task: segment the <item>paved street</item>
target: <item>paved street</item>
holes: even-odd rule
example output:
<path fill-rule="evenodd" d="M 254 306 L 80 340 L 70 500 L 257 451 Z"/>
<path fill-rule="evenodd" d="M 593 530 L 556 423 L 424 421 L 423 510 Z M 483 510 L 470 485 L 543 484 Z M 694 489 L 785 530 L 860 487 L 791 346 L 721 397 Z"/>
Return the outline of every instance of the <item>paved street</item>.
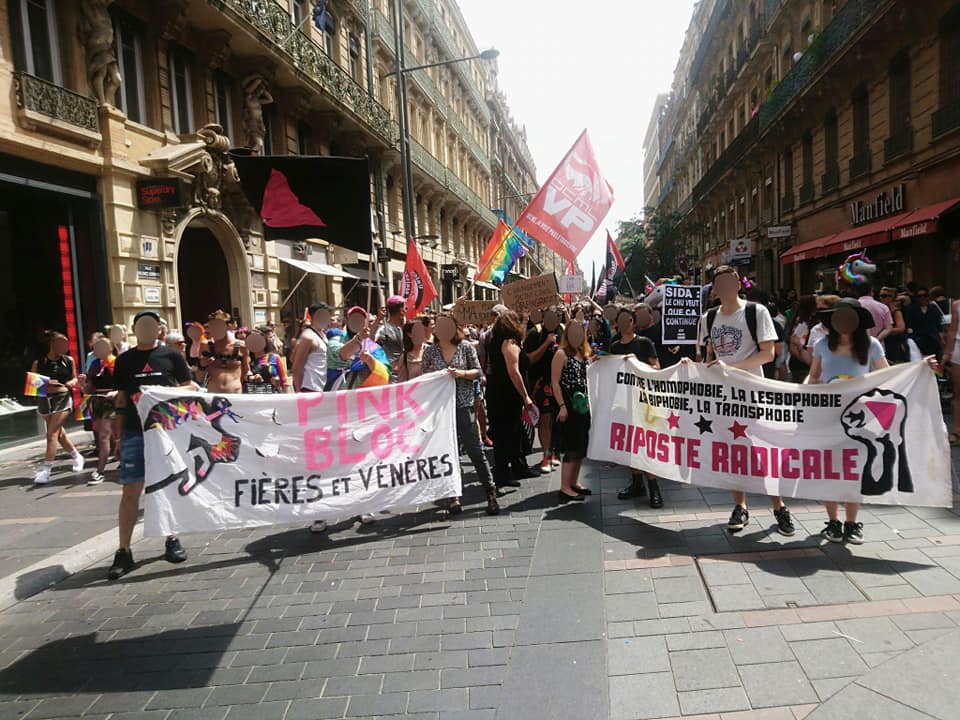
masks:
<path fill-rule="evenodd" d="M 793 502 L 798 535 L 788 540 L 771 531 L 772 514 L 754 499 L 754 522 L 738 537 L 723 530 L 730 503 L 726 493 L 667 484 L 663 510 L 615 499 L 626 471 L 588 464 L 583 481 L 596 492 L 585 505 L 555 507 L 556 473 L 504 498 L 504 512 L 495 519 L 483 514 L 479 488 L 469 485 L 466 513 L 450 522 L 433 507 L 387 516 L 368 528 L 344 522 L 324 537 L 292 527 L 185 537 L 191 560 L 178 568 L 160 561 L 161 540 L 143 539 L 133 549 L 141 567 L 119 583 L 105 581 L 118 488 L 112 483 L 89 489 L 65 469 L 48 488 L 32 488 L 27 453 L 0 456 L 0 532 L 2 573 L 16 580 L 23 569 L 92 541 L 102 547 L 98 563 L 0 611 L 0 719 L 67 717 L 158 720 L 383 717 L 427 719 L 655 718 L 697 715 L 702 720 L 832 718 L 954 718 L 960 692 L 953 679 L 960 656 L 960 518 L 954 510 L 871 508 L 864 514 L 866 545 L 826 547 L 817 536 L 825 517 L 816 503 Z"/>

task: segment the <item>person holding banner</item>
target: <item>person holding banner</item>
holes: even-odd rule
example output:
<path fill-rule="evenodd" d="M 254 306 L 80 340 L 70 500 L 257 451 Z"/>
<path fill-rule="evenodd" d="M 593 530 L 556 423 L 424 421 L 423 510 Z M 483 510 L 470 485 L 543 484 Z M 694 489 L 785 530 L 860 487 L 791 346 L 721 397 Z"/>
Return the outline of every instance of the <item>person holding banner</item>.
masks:
<path fill-rule="evenodd" d="M 555 441 L 558 452 L 562 453 L 561 486 L 558 496 L 558 502 L 564 504 L 574 501 L 581 501 L 593 492 L 580 484 L 579 477 L 582 461 L 586 457 L 590 428 L 590 410 L 587 392 L 587 369 L 592 352 L 582 322 L 575 321 L 568 324 L 552 361 L 551 376 L 554 397 L 558 404 Z"/>
<path fill-rule="evenodd" d="M 947 335 L 944 354 L 941 360 L 940 369 L 945 370 L 948 362 L 951 366 L 950 371 L 952 375 L 953 388 L 952 409 L 952 427 L 949 437 L 950 446 L 960 446 L 960 332 L 958 332 L 958 323 L 960 323 L 960 299 L 952 303 L 949 328 Z"/>
<path fill-rule="evenodd" d="M 405 382 L 418 378 L 423 372 L 424 343 L 427 329 L 419 318 L 415 320 L 406 322 L 403 327 L 403 353 L 399 369 L 397 371 L 398 382 Z"/>
<path fill-rule="evenodd" d="M 660 366 L 656 347 L 651 339 L 636 334 L 636 319 L 633 311 L 627 308 L 621 308 L 615 318 L 618 336 L 609 346 L 609 354 L 614 355 L 633 355 L 639 361 L 659 370 Z M 625 500 L 647 495 L 649 489 L 649 504 L 652 509 L 663 508 L 663 501 L 657 478 L 646 473 L 647 480 L 645 485 L 643 471 L 631 471 L 631 484 L 618 492 L 618 499 Z"/>
<path fill-rule="evenodd" d="M 772 319 L 765 305 L 745 301 L 740 298 L 741 280 L 735 267 L 723 264 L 714 271 L 713 288 L 721 304 L 707 311 L 701 319 L 699 336 L 705 339 L 707 350 L 707 366 L 722 364 L 763 377 L 763 365 L 774 361 L 777 336 Z M 727 525 L 730 532 L 739 532 L 749 523 L 749 514 L 745 491 L 733 491 L 735 505 Z M 791 537 L 796 531 L 789 512 L 780 496 L 770 496 L 779 533 Z"/>
<path fill-rule="evenodd" d="M 524 384 L 526 357 L 521 351 L 524 333 L 522 322 L 516 312 L 508 310 L 499 315 L 493 327 L 488 354 L 490 370 L 486 392 L 486 398 L 490 432 L 494 445 L 494 480 L 497 487 L 507 486 L 520 487 L 519 479 L 528 479 L 538 476 L 527 466 L 523 451 L 522 411 L 535 406 Z"/>
<path fill-rule="evenodd" d="M 436 340 L 423 351 L 423 373 L 446 371 L 456 380 L 456 430 L 458 442 L 470 458 L 486 493 L 488 515 L 495 515 L 499 513 L 497 494 L 488 460 L 481 444 L 475 409 L 475 397 L 474 382 L 482 375 L 475 347 L 465 340 L 461 328 L 453 315 L 445 312 L 437 315 L 434 335 Z M 459 498 L 455 498 L 448 509 L 451 514 L 459 514 L 463 509 Z"/>
<path fill-rule="evenodd" d="M 118 513 L 119 529 L 119 545 L 107 578 L 115 581 L 135 568 L 131 547 L 133 530 L 139 515 L 139 505 L 145 482 L 145 464 L 143 427 L 135 406 L 143 386 L 149 385 L 189 387 L 193 385 L 190 369 L 181 353 L 174 349 L 159 344 L 160 316 L 155 310 L 142 310 L 134 318 L 134 331 L 138 344 L 118 357 L 115 365 L 114 376 L 116 388 L 114 434 L 120 436 L 120 459 L 119 476 L 122 492 Z M 188 558 L 176 535 L 166 538 L 164 559 L 172 563 L 182 563 Z"/>
<path fill-rule="evenodd" d="M 867 333 L 874 325 L 874 320 L 870 312 L 857 299 L 843 298 L 833 307 L 820 313 L 820 318 L 828 333 L 827 337 L 819 340 L 813 348 L 813 358 L 807 382 L 811 384 L 830 383 L 862 377 L 871 372 L 889 367 L 881 342 Z M 839 519 L 839 502 L 823 501 L 829 519 L 821 534 L 830 542 L 838 543 L 845 540 L 853 544 L 863 544 L 863 524 L 857 521 L 860 503 L 852 502 L 845 503 L 845 519 L 842 525 Z"/>
<path fill-rule="evenodd" d="M 34 478 L 34 484 L 42 485 L 50 482 L 50 475 L 58 444 L 69 454 L 72 460 L 72 472 L 81 473 L 84 467 L 84 458 L 69 439 L 63 427 L 73 408 L 72 391 L 81 381 L 77 374 L 75 360 L 69 355 L 69 341 L 66 335 L 56 331 L 46 331 L 45 336 L 48 346 L 48 352 L 33 362 L 30 372 L 44 376 L 48 379 L 45 396 L 39 397 L 38 411 L 46 425 L 46 449 L 43 462 Z"/>

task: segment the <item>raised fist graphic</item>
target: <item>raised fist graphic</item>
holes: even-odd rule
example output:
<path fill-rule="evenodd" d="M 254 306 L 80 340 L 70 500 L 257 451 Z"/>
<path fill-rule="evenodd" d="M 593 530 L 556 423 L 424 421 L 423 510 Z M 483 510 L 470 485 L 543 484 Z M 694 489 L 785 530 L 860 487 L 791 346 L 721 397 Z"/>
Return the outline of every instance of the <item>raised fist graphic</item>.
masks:
<path fill-rule="evenodd" d="M 867 456 L 861 479 L 861 494 L 865 496 L 882 495 L 892 490 L 894 478 L 896 478 L 898 492 L 914 492 L 913 483 L 906 457 L 904 430 L 908 411 L 907 398 L 891 391 L 877 389 L 859 396 L 842 413 L 841 422 L 846 435 L 866 446 Z"/>

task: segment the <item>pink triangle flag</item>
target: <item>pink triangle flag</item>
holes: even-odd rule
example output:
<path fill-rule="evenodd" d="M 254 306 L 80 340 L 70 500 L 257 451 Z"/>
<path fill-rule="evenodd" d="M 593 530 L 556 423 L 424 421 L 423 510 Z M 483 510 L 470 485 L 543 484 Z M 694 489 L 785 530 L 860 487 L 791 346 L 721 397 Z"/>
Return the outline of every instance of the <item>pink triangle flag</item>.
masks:
<path fill-rule="evenodd" d="M 271 169 L 270 177 L 265 187 L 261 211 L 261 215 L 265 224 L 273 228 L 286 228 L 304 226 L 326 227 L 324 221 L 317 216 L 315 212 L 301 202 L 292 190 L 285 175 L 275 169 Z"/>

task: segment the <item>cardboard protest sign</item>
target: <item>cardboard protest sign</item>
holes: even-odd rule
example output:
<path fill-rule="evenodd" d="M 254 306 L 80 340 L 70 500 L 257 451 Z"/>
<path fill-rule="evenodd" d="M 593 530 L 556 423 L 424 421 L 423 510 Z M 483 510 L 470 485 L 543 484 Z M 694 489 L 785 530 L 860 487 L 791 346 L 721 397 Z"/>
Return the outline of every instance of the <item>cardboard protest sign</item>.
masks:
<path fill-rule="evenodd" d="M 952 507 L 949 447 L 933 373 L 924 363 L 904 364 L 859 378 L 822 385 L 791 385 L 722 366 L 680 364 L 658 372 L 630 356 L 600 358 L 588 368 L 588 388 L 592 415 L 588 455 L 591 459 L 624 465 L 682 483 L 744 491 L 759 494 L 847 502 L 940 507 Z"/>
<path fill-rule="evenodd" d="M 553 273 L 547 273 L 542 275 L 504 285 L 501 289 L 502 303 L 512 310 L 520 312 L 547 308 L 558 303 L 558 289 L 556 277 Z"/>
<path fill-rule="evenodd" d="M 470 324 L 477 325 L 482 325 L 489 322 L 492 313 L 492 309 L 497 303 L 497 301 L 476 301 L 460 300 L 453 306 L 452 313 L 461 326 Z"/>
<path fill-rule="evenodd" d="M 307 523 L 316 519 L 334 520 L 396 507 L 408 507 L 461 494 L 461 478 L 455 426 L 455 381 L 446 373 L 435 373 L 410 382 L 342 392 L 268 395 L 219 395 L 189 392 L 181 388 L 147 387 L 136 405 L 144 426 L 146 472 L 145 533 L 151 536 L 290 523 Z"/>
<path fill-rule="evenodd" d="M 560 293 L 565 294 L 577 295 L 583 292 L 584 279 L 582 274 L 574 274 L 560 276 L 559 281 L 559 289 Z"/>
<path fill-rule="evenodd" d="M 663 284 L 662 318 L 662 341 L 664 345 L 693 345 L 697 343 L 698 328 L 701 317 L 701 288 L 697 286 L 688 286 L 672 284 Z"/>

